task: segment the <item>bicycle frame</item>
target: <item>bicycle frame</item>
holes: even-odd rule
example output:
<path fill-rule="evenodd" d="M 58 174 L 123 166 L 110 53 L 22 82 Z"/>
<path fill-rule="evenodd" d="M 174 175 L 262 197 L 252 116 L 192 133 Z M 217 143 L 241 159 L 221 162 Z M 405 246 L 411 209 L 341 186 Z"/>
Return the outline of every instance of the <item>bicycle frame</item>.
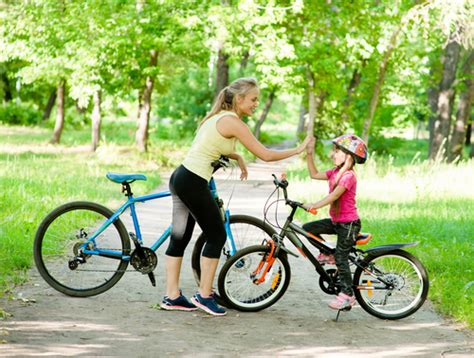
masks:
<path fill-rule="evenodd" d="M 329 282 L 331 279 L 324 268 L 310 251 L 295 233 L 295 232 L 302 235 L 309 240 L 313 240 L 318 248 L 328 251 L 333 251 L 333 249 L 324 243 L 322 239 L 307 232 L 299 226 L 293 223 L 293 218 L 298 206 L 293 206 L 290 214 L 287 218 L 285 223 L 279 235 L 281 241 L 286 236 L 297 249 L 303 257 L 307 258 L 313 265 L 318 273 L 325 278 Z M 279 248 L 297 257 L 297 255 L 293 253 L 283 246 L 278 244 Z M 279 244 L 283 244 L 280 240 Z"/>
<path fill-rule="evenodd" d="M 332 279 L 323 267 L 321 263 L 317 260 L 308 248 L 304 244 L 295 233 L 302 235 L 310 242 L 320 250 L 331 252 L 335 252 L 335 249 L 325 244 L 323 239 L 308 232 L 299 226 L 293 223 L 294 214 L 298 208 L 303 208 L 302 203 L 294 201 L 288 199 L 286 188 L 288 184 L 285 180 L 280 183 L 274 174 L 274 183 L 283 190 L 285 201 L 285 203 L 291 207 L 291 212 L 287 218 L 277 239 L 277 247 L 275 255 L 277 255 L 279 248 L 296 257 L 299 257 L 287 249 L 283 244 L 283 238 L 287 237 L 304 257 L 309 259 L 319 274 L 321 276 L 328 282 L 332 282 Z M 407 247 L 416 246 L 417 242 L 413 243 L 384 245 L 370 248 L 364 251 L 354 247 L 352 250 L 356 253 L 360 253 L 368 255 L 391 251 Z M 349 260 L 355 265 L 360 267 L 360 265 L 354 257 L 350 255 Z M 384 284 L 389 285 L 389 283 L 379 278 Z"/>
<path fill-rule="evenodd" d="M 134 236 L 141 247 L 143 245 L 143 241 L 138 216 L 137 216 L 135 204 L 171 196 L 170 191 L 162 191 L 162 192 L 135 197 L 130 193 L 126 202 L 120 208 L 115 211 L 111 217 L 107 220 L 80 246 L 85 255 L 97 255 L 125 261 L 130 261 L 130 255 L 123 255 L 117 251 L 100 249 L 96 244 L 96 238 L 118 219 L 129 207 L 130 209 L 130 214 L 132 218 L 134 230 Z M 236 248 L 230 227 L 230 212 L 227 208 L 223 213 L 224 224 L 227 235 L 227 242 L 231 256 L 236 252 Z M 171 236 L 172 225 L 169 225 L 150 247 L 154 252 Z M 213 177 L 210 179 L 209 186 L 211 193 L 215 199 L 218 199 L 217 188 Z M 92 249 L 88 249 L 90 243 L 92 243 Z"/>

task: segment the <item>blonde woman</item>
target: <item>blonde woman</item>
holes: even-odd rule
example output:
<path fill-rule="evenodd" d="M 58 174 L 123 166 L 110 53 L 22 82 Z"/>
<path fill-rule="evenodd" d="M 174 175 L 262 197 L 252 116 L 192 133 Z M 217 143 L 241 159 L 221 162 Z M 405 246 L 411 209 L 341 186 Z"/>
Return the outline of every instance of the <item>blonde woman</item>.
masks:
<path fill-rule="evenodd" d="M 226 311 L 216 303 L 211 290 L 219 258 L 226 239 L 226 234 L 219 210 L 210 192 L 208 185 L 213 170 L 211 163 L 223 155 L 237 161 L 241 171 L 241 180 L 248 178 L 247 169 L 243 158 L 234 151 L 237 140 L 256 156 L 265 161 L 276 161 L 290 157 L 304 151 L 310 139 L 308 136 L 297 148 L 280 151 L 269 150 L 255 138 L 246 124 L 242 120 L 244 116 L 251 116 L 257 107 L 259 100 L 259 90 L 256 80 L 252 78 L 241 78 L 236 80 L 220 92 L 209 114 L 202 120 L 192 145 L 183 162 L 172 174 L 169 185 L 173 201 L 173 223 L 171 237 L 166 254 L 166 295 L 160 305 L 162 309 L 171 310 L 192 311 L 199 308 L 212 315 L 225 315 Z M 201 258 L 201 278 L 199 291 L 191 298 L 191 302 L 184 296 L 179 288 L 180 273 L 184 252 L 191 238 L 196 221 L 207 238 Z"/>

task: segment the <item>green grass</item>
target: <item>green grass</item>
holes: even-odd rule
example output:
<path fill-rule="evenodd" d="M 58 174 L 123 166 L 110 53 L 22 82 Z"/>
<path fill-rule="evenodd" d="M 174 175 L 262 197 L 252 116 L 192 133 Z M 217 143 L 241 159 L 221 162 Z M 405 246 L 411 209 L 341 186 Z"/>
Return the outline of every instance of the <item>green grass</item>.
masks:
<path fill-rule="evenodd" d="M 133 184 L 135 194 L 144 194 L 156 187 L 160 181 L 160 173 L 177 165 L 181 159 L 186 143 L 159 140 L 152 137 L 150 141 L 150 152 L 143 154 L 139 153 L 130 146 L 103 143 L 94 154 L 87 149 L 90 134 L 88 130 L 65 131 L 61 143 L 70 143 L 54 146 L 47 144 L 51 134 L 49 129 L 7 126 L 0 126 L 0 200 L 1 204 L 0 217 L 0 289 L 1 293 L 11 286 L 22 282 L 27 279 L 26 272 L 32 265 L 32 245 L 36 229 L 43 218 L 54 208 L 66 202 L 77 200 L 95 201 L 112 208 L 125 199 L 120 191 L 120 186 L 105 179 L 107 171 L 145 173 L 149 179 L 145 182 L 137 182 Z M 118 127 L 105 127 L 106 132 L 121 131 Z M 79 149 L 69 144 L 80 145 Z"/>
<path fill-rule="evenodd" d="M 440 163 L 434 164 L 424 161 L 414 160 L 415 164 L 396 165 L 395 161 L 383 156 L 370 160 L 363 166 L 357 166 L 358 185 L 357 204 L 363 227 L 362 232 L 371 232 L 374 238 L 371 242 L 371 246 L 393 243 L 405 243 L 417 241 L 419 245 L 407 250 L 418 256 L 428 270 L 430 281 L 429 297 L 434 303 L 438 311 L 466 324 L 470 327 L 474 327 L 474 246 L 472 242 L 474 235 L 474 174 L 474 160 L 454 165 Z M 308 181 L 306 168 L 299 164 L 289 172 L 292 196 L 304 202 L 316 201 L 328 194 L 327 181 Z M 320 219 L 328 216 L 327 208 L 322 208 L 317 217 L 302 212 L 298 219 L 303 222 Z M 319 165 L 322 169 L 328 166 Z"/>

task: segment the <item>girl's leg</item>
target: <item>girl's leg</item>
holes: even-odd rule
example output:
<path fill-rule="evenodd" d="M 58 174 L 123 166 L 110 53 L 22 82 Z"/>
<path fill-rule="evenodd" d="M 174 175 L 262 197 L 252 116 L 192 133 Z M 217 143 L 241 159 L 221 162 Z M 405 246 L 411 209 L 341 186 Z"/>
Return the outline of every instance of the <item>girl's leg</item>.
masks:
<path fill-rule="evenodd" d="M 302 228 L 306 231 L 309 232 L 314 235 L 318 236 L 321 234 L 327 234 L 331 235 L 336 233 L 334 227 L 334 225 L 329 217 L 325 219 L 310 222 L 303 224 Z"/>
<path fill-rule="evenodd" d="M 349 296 L 353 296 L 352 283 L 352 278 L 349 263 L 349 254 L 355 242 L 357 235 L 361 228 L 359 220 L 348 223 L 335 223 L 337 233 L 338 237 L 335 257 L 341 284 L 341 292 Z"/>

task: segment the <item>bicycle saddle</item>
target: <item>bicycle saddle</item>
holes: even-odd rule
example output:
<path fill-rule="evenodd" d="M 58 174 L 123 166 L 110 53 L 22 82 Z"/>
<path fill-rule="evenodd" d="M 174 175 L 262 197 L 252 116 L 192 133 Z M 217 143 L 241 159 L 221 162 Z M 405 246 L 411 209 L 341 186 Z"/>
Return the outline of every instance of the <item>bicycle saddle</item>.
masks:
<path fill-rule="evenodd" d="M 110 180 L 116 183 L 122 184 L 125 183 L 131 183 L 135 181 L 136 180 L 147 180 L 146 176 L 142 174 L 128 174 L 112 173 L 110 172 L 106 174 L 106 177 Z"/>
<path fill-rule="evenodd" d="M 372 235 L 369 233 L 359 233 L 356 241 L 356 245 L 363 245 L 367 243 L 372 239 Z"/>

